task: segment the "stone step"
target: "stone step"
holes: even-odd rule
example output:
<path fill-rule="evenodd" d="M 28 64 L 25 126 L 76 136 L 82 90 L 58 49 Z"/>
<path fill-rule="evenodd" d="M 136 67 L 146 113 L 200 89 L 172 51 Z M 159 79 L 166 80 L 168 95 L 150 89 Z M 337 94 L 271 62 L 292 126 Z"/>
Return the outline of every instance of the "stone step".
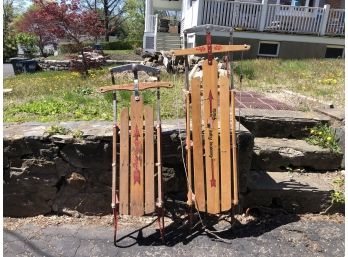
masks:
<path fill-rule="evenodd" d="M 323 171 L 336 170 L 340 168 L 343 155 L 340 153 L 331 152 L 329 149 L 325 149 L 318 146 L 308 144 L 305 140 L 290 139 L 268 138 L 254 138 L 254 145 L 252 163 L 252 169 L 256 170 L 279 171 L 286 171 L 288 167 L 292 169 L 303 168 L 310 170 Z"/>
<path fill-rule="evenodd" d="M 284 110 L 276 110 L 256 109 L 242 108 L 239 115 L 238 109 L 236 112 L 237 119 L 252 133 L 257 137 L 293 138 L 301 139 L 308 136 L 310 132 L 310 129 L 320 123 L 329 123 L 330 118 L 315 112 L 307 112 Z"/>
<path fill-rule="evenodd" d="M 243 207 L 248 208 L 263 206 L 268 207 L 274 207 L 283 208 L 287 211 L 293 213 L 318 213 L 326 210 L 331 204 L 331 195 L 334 189 L 334 180 L 344 177 L 339 172 L 335 173 L 300 173 L 294 172 L 290 173 L 280 172 L 250 171 L 248 179 L 248 193 L 243 196 Z M 344 205 L 336 204 L 329 209 L 332 211 L 343 211 Z"/>

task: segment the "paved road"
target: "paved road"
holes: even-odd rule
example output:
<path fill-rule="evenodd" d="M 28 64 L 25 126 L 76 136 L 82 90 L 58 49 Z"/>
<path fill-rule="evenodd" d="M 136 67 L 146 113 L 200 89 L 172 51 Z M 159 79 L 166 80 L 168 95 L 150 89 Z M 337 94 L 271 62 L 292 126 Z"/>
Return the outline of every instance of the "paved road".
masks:
<path fill-rule="evenodd" d="M 271 219 L 257 223 L 237 226 L 234 230 L 222 234 L 223 238 L 232 239 L 230 244 L 217 241 L 203 233 L 193 231 L 190 238 L 186 229 L 170 225 L 166 229 L 167 244 L 162 245 L 158 238 L 156 227 L 148 227 L 139 232 L 129 235 L 134 229 L 125 228 L 120 231 L 120 240 L 116 248 L 111 241 L 113 228 L 104 226 L 87 226 L 71 224 L 43 227 L 33 224 L 28 224 L 13 230 L 4 229 L 4 256 L 45 256 L 49 257 L 62 256 L 171 256 L 179 257 L 184 256 L 268 256 L 297 256 L 333 256 L 337 257 L 344 256 L 344 224 L 326 220 L 303 220 L 295 216 L 288 215 L 276 220 Z"/>
<path fill-rule="evenodd" d="M 15 75 L 14 74 L 14 73 L 13 69 L 12 64 L 5 64 L 4 62 L 3 67 L 3 77 L 5 78 L 11 76 Z"/>

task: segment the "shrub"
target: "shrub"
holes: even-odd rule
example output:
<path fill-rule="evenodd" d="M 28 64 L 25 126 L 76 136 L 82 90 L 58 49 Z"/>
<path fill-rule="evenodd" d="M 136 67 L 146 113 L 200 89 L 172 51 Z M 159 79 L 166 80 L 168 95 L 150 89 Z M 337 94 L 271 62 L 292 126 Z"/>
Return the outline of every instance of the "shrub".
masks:
<path fill-rule="evenodd" d="M 9 36 L 5 38 L 4 39 L 3 57 L 3 61 L 7 61 L 11 58 L 17 56 L 17 51 L 18 53 L 16 38 L 13 36 Z"/>
<path fill-rule="evenodd" d="M 24 33 L 20 33 L 16 35 L 16 40 L 18 43 L 23 49 L 25 56 L 30 58 L 34 56 L 38 49 L 37 47 L 38 39 L 36 36 L 30 34 Z"/>
<path fill-rule="evenodd" d="M 131 50 L 137 47 L 141 47 L 142 45 L 142 41 L 138 40 L 132 40 L 122 41 L 124 40 L 120 41 L 106 42 L 102 42 L 101 45 L 103 50 Z"/>
<path fill-rule="evenodd" d="M 61 54 L 67 54 L 78 53 L 80 51 L 80 47 L 76 44 L 72 43 L 63 43 L 59 45 L 59 49 Z"/>

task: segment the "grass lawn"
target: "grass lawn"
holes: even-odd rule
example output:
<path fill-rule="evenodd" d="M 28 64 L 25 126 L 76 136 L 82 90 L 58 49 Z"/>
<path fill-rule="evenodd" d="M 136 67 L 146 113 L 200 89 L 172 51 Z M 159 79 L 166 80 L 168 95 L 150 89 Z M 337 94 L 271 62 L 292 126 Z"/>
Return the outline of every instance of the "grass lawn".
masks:
<path fill-rule="evenodd" d="M 304 95 L 313 97 L 319 100 L 333 102 L 336 107 L 344 107 L 344 59 L 319 59 L 297 60 L 265 59 L 258 59 L 254 60 L 247 60 L 242 64 L 244 72 L 245 82 L 242 87 L 256 91 L 263 92 L 272 92 L 284 89 L 303 94 Z"/>
<path fill-rule="evenodd" d="M 61 71 L 40 72 L 33 74 L 24 74 L 4 79 L 4 88 L 13 88 L 12 92 L 4 96 L 4 122 L 43 121 L 82 120 L 112 120 L 112 94 L 98 94 L 98 87 L 110 85 L 111 81 L 107 67 L 100 70 L 91 70 L 89 79 L 83 79 L 77 72 Z M 315 60 L 291 60 L 269 59 L 257 59 L 255 60 L 246 60 L 236 68 L 237 75 L 242 68 L 244 76 L 242 90 L 252 90 L 262 92 L 273 92 L 285 89 L 328 101 L 333 101 L 336 106 L 344 107 L 344 60 L 331 60 L 327 59 Z M 182 118 L 184 112 L 182 91 L 184 74 L 175 75 L 174 88 L 161 90 L 162 118 L 175 118 L 178 110 Z M 119 106 L 129 106 L 130 92 L 122 92 L 118 94 Z M 154 91 L 145 91 L 143 95 L 146 103 L 154 105 L 156 100 Z M 174 75 L 163 74 L 161 81 L 173 81 Z M 238 76 L 235 77 L 235 86 L 239 88 Z M 118 84 L 128 82 L 125 78 L 117 82 Z"/>

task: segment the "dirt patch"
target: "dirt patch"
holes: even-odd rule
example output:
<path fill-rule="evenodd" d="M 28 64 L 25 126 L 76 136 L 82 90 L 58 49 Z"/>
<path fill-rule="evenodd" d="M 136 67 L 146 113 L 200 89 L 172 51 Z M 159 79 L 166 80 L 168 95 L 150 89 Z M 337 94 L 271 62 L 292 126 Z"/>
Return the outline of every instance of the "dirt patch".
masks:
<path fill-rule="evenodd" d="M 79 218 L 67 216 L 56 216 L 58 215 L 46 216 L 41 215 L 39 216 L 24 218 L 14 218 L 4 217 L 3 222 L 3 228 L 10 230 L 16 230 L 25 225 L 29 224 L 33 224 L 43 228 L 50 226 L 56 226 L 69 224 L 69 225 L 92 226 L 100 226 L 104 227 L 113 225 L 113 215 L 97 216 L 84 216 Z M 155 217 L 134 217 L 126 215 L 121 215 L 119 221 L 120 226 L 125 227 L 136 227 L 140 225 L 149 224 L 157 218 Z M 323 215 L 315 214 L 305 214 L 303 215 L 299 215 L 299 218 L 304 221 L 327 221 L 336 222 L 342 224 L 345 218 L 342 214 Z M 232 221 L 232 224 L 236 222 L 244 225 L 251 222 L 255 222 L 257 218 L 250 215 L 248 216 L 244 214 L 240 215 L 235 215 L 235 220 Z M 220 217 L 219 226 L 231 223 L 230 218 L 226 216 L 227 217 Z M 171 224 L 172 220 L 168 218 L 165 218 L 165 225 Z M 154 222 L 153 226 L 157 226 L 157 222 Z M 259 220 L 267 218 L 262 216 Z M 179 218 L 185 219 L 185 215 Z M 280 218 L 285 216 L 279 215 Z M 275 216 L 276 219 L 279 216 Z"/>

